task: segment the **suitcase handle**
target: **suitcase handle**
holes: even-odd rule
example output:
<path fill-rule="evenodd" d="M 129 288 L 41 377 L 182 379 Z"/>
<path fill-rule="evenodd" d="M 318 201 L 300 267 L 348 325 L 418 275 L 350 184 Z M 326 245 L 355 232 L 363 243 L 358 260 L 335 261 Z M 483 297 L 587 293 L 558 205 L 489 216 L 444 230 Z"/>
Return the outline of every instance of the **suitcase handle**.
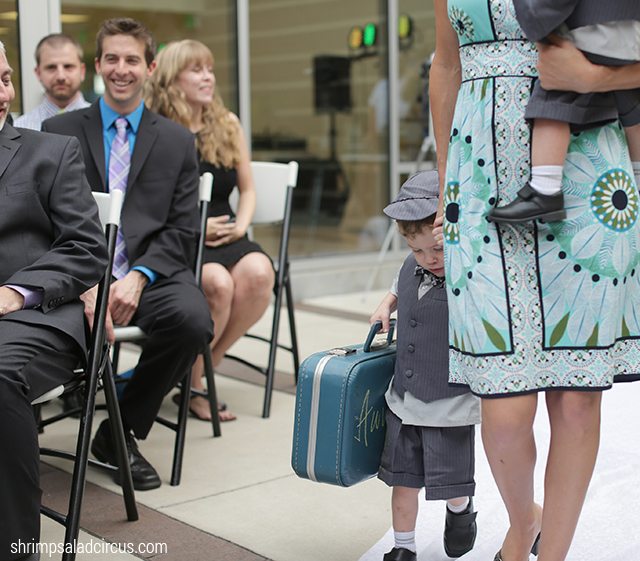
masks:
<path fill-rule="evenodd" d="M 367 353 L 371 351 L 371 346 L 376 335 L 382 328 L 382 321 L 377 321 L 371 325 L 370 330 L 363 346 L 363 352 Z M 395 328 L 396 320 L 391 318 L 390 322 L 389 329 L 385 346 L 391 345 L 393 338 Z M 382 347 L 376 347 L 375 351 L 377 350 Z"/>

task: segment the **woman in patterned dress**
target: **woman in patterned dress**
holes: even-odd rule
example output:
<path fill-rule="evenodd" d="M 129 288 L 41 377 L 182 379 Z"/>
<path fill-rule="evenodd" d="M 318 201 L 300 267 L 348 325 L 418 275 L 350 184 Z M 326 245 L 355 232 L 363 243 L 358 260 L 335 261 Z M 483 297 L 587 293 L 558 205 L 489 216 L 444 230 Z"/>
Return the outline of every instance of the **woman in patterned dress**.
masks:
<path fill-rule="evenodd" d="M 482 432 L 485 451 L 512 524 L 495 560 L 524 561 L 540 532 L 540 561 L 561 561 L 566 558 L 593 470 L 599 443 L 601 393 L 615 381 L 636 380 L 640 361 L 640 243 L 639 198 L 624 136 L 618 122 L 573 135 L 564 171 L 563 188 L 567 198 L 567 219 L 562 222 L 496 226 L 485 219 L 491 207 L 512 199 L 529 174 L 530 129 L 523 115 L 536 73 L 537 51 L 519 29 L 510 0 L 436 0 L 436 52 L 431 71 L 431 93 L 442 192 L 443 236 L 450 317 L 450 382 L 469 386 L 482 399 Z M 613 69 L 591 65 L 576 49 L 565 43 L 541 48 L 542 83 L 546 89 L 570 89 L 584 92 L 640 87 L 640 65 Z M 536 451 L 532 427 L 540 391 L 545 397 L 552 435 L 546 469 L 544 509 L 534 502 L 533 479 Z"/>

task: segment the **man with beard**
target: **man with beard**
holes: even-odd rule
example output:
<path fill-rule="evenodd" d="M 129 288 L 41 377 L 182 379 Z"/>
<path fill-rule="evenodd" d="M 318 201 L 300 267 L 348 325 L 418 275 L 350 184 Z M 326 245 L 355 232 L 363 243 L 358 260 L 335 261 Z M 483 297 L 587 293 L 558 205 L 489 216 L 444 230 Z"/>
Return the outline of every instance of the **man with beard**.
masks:
<path fill-rule="evenodd" d="M 39 41 L 35 51 L 36 65 L 35 72 L 45 91 L 43 102 L 31 111 L 16 119 L 14 126 L 36 130 L 40 130 L 43 121 L 60 113 L 88 107 L 89 103 L 85 100 L 80 90 L 81 85 L 85 77 L 85 67 L 82 48 L 76 40 L 62 33 L 49 34 Z"/>

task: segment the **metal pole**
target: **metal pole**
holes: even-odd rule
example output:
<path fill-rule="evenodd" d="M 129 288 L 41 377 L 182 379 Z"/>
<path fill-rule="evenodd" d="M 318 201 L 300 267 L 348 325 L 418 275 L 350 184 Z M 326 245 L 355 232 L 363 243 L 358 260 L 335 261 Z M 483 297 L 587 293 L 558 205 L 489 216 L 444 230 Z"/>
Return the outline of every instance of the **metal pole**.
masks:
<path fill-rule="evenodd" d="M 237 0 L 237 56 L 238 78 L 238 107 L 239 117 L 247 140 L 250 153 L 251 153 L 252 137 L 251 114 L 251 88 L 250 65 L 250 41 L 249 0 Z"/>

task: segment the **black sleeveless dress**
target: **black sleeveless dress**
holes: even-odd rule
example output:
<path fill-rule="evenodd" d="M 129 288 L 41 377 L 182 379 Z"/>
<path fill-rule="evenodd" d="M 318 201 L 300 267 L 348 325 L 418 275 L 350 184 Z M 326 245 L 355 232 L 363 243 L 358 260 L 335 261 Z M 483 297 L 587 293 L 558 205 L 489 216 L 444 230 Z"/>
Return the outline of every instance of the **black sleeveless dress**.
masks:
<path fill-rule="evenodd" d="M 235 215 L 229 203 L 229 197 L 237 183 L 237 170 L 217 167 L 210 163 L 200 160 L 199 169 L 201 175 L 206 172 L 211 172 L 214 176 L 212 195 L 208 210 L 208 217 L 228 215 L 235 219 Z M 255 252 L 266 254 L 258 244 L 252 241 L 246 235 L 241 238 L 229 244 L 214 248 L 205 246 L 203 259 L 205 263 L 219 263 L 228 269 L 236 264 L 241 258 L 250 253 Z"/>

